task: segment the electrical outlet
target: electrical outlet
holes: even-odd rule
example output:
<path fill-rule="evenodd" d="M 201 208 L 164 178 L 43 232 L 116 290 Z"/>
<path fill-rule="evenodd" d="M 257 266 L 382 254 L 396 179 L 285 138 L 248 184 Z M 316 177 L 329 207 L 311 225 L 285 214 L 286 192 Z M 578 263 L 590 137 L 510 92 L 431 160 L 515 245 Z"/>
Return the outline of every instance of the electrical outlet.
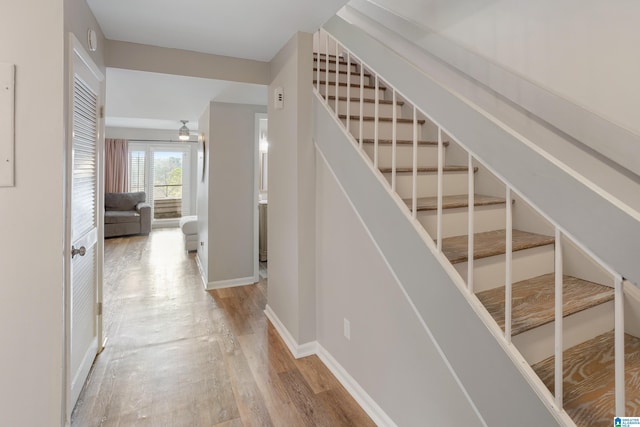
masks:
<path fill-rule="evenodd" d="M 350 322 L 348 319 L 344 318 L 344 335 L 347 340 L 350 340 Z"/>

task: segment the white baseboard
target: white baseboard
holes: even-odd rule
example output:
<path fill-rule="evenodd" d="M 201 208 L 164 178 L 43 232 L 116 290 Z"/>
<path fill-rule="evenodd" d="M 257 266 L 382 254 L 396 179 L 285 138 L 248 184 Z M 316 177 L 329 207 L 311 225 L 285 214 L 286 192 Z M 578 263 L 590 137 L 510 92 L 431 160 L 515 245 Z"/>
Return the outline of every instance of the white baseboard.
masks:
<path fill-rule="evenodd" d="M 205 287 L 206 290 L 211 290 L 227 288 L 248 285 L 253 284 L 258 282 L 258 278 L 255 276 L 250 276 L 248 277 L 218 281 L 208 282 Z"/>
<path fill-rule="evenodd" d="M 287 346 L 291 353 L 296 359 L 316 354 L 342 385 L 373 421 L 377 426 L 384 427 L 398 427 L 395 423 L 369 395 L 335 358 L 321 345 L 316 341 L 300 345 L 296 341 L 268 304 L 265 309 L 265 314 Z"/>
<path fill-rule="evenodd" d="M 337 361 L 325 348 L 318 344 L 317 349 L 317 355 L 342 385 L 373 421 L 377 426 L 384 427 L 398 427 L 395 423 L 374 400 L 345 369 Z"/>
<path fill-rule="evenodd" d="M 287 346 L 289 350 L 296 359 L 316 354 L 318 345 L 317 341 L 307 343 L 300 345 L 293 337 L 268 304 L 265 306 L 265 314 Z"/>
<path fill-rule="evenodd" d="M 198 252 L 195 257 L 197 266 L 199 271 L 203 286 L 206 290 L 208 281 L 207 280 L 207 276 L 203 267 L 199 256 L 201 252 Z"/>

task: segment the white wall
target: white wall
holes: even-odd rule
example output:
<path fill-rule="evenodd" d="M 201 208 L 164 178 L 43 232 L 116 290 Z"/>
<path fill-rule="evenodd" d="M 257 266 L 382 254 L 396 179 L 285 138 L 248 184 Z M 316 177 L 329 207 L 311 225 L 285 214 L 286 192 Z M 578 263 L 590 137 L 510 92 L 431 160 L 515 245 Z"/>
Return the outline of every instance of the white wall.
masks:
<path fill-rule="evenodd" d="M 256 165 L 255 167 L 256 151 L 255 114 L 267 112 L 264 106 L 237 104 L 229 104 L 212 102 L 210 108 L 206 156 L 208 157 L 208 191 L 206 196 L 207 210 L 207 233 L 200 238 L 207 247 L 207 283 L 209 288 L 253 283 L 257 281 L 254 220 L 257 216 L 257 195 L 255 191 Z M 199 201 L 205 203 L 205 193 L 199 193 Z"/>
<path fill-rule="evenodd" d="M 271 78 L 268 107 L 269 121 L 269 202 L 268 231 L 269 277 L 268 304 L 298 343 L 303 344 L 315 340 L 315 252 L 314 151 L 311 130 L 312 34 L 297 33 L 271 61 Z M 278 110 L 273 107 L 273 92 L 276 87 L 284 87 L 284 109 Z"/>
<path fill-rule="evenodd" d="M 16 64 L 15 164 L 15 187 L 0 188 L 0 286 L 0 340 L 2 347 L 0 354 L 0 425 L 55 426 L 63 423 L 63 291 L 65 118 L 66 114 L 66 54 L 68 39 L 65 29 L 75 30 L 81 43 L 92 24 L 85 2 L 30 0 L 4 3 L 0 21 L 0 61 Z M 100 49 L 93 57 L 100 66 L 102 53 Z M 97 27 L 99 40 L 102 35 Z"/>
<path fill-rule="evenodd" d="M 198 234 L 197 261 L 206 288 L 208 281 L 208 258 L 209 236 L 208 220 L 209 212 L 209 173 L 210 165 L 208 153 L 210 146 L 210 131 L 211 105 L 208 104 L 199 119 L 199 139 L 204 142 L 198 145 L 197 168 L 198 172 L 197 189 L 197 208 L 196 212 L 198 217 Z M 203 167 L 205 170 L 205 175 L 203 179 L 202 175 Z"/>
<path fill-rule="evenodd" d="M 378 4 L 406 18 L 438 33 L 566 98 L 638 134 L 640 130 L 636 112 L 640 109 L 640 85 L 636 82 L 640 71 L 640 57 L 635 53 L 640 42 L 640 33 L 637 28 L 640 17 L 640 3 L 622 0 L 594 0 L 586 2 L 578 0 L 545 0 L 533 2 L 514 0 L 459 0 L 455 1 L 375 0 Z"/>
<path fill-rule="evenodd" d="M 317 339 L 393 420 L 399 426 L 453 425 L 480 426 L 481 422 L 448 369 L 437 349 L 422 326 L 392 273 L 324 160 L 318 156 L 316 164 L 317 212 Z M 349 319 L 351 327 L 351 339 L 347 340 L 343 335 L 343 319 Z"/>

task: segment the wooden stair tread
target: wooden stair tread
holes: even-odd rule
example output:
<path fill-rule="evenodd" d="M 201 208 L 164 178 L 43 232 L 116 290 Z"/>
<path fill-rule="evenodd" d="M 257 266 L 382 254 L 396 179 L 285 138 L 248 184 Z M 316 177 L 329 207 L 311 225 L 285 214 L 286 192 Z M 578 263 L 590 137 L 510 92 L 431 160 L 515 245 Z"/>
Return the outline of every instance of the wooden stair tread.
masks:
<path fill-rule="evenodd" d="M 419 146 L 437 146 L 439 142 L 433 141 L 419 140 L 418 143 Z M 413 145 L 413 140 L 396 139 L 396 145 Z M 384 139 L 378 138 L 378 145 L 392 145 L 392 140 L 388 139 Z M 374 144 L 375 140 L 366 138 L 362 140 L 363 144 Z M 449 141 L 443 141 L 443 146 L 449 146 Z"/>
<path fill-rule="evenodd" d="M 479 259 L 504 254 L 505 250 L 506 230 L 497 230 L 474 234 L 474 259 Z M 467 249 L 468 241 L 468 235 L 449 237 L 442 240 L 442 251 L 452 264 L 468 261 L 468 255 Z M 512 232 L 512 248 L 513 252 L 546 245 L 554 243 L 554 237 L 537 234 L 514 229 Z"/>
<path fill-rule="evenodd" d="M 326 63 L 326 56 L 325 54 L 321 54 L 319 59 L 317 54 L 314 54 L 313 61 L 315 62 Z M 331 63 L 336 63 L 336 56 L 334 55 L 329 55 L 329 58 L 328 62 Z M 347 65 L 347 60 L 343 57 L 339 57 L 339 63 Z M 351 60 L 351 65 L 356 65 L 360 63 L 353 61 L 352 62 Z"/>
<path fill-rule="evenodd" d="M 360 76 L 360 72 L 355 71 L 351 71 L 350 75 L 356 76 Z M 345 75 L 349 74 L 348 71 L 344 70 L 339 70 L 338 73 L 341 74 Z M 365 71 L 363 73 L 365 77 L 372 77 L 372 76 L 369 72 Z M 327 69 L 325 68 L 320 68 L 320 74 L 325 73 L 326 75 Z M 333 70 L 329 69 L 329 74 L 335 74 L 336 70 Z M 313 70 L 316 74 L 317 76 L 318 68 L 314 66 Z M 352 63 L 352 65 L 356 65 L 354 64 Z"/>
<path fill-rule="evenodd" d="M 564 408 L 578 426 L 611 426 L 615 415 L 614 388 L 614 333 L 611 331 L 568 349 L 563 352 L 563 394 Z M 640 339 L 625 333 L 625 360 L 626 412 L 631 416 L 637 414 L 640 407 Z M 552 393 L 554 389 L 554 356 L 531 366 Z"/>
<path fill-rule="evenodd" d="M 443 172 L 468 172 L 468 167 L 466 166 L 449 165 L 443 167 Z M 418 167 L 417 170 L 418 173 L 437 173 L 438 171 L 437 165 L 432 167 Z M 398 167 L 396 169 L 396 173 L 412 173 L 414 168 L 404 168 Z M 391 173 L 393 168 L 389 167 L 387 168 L 380 168 L 381 173 Z M 474 172 L 477 172 L 478 168 L 474 166 Z"/>
<path fill-rule="evenodd" d="M 442 201 L 443 209 L 451 209 L 468 207 L 468 195 L 451 195 L 449 196 L 443 196 Z M 474 197 L 474 206 L 483 206 L 505 204 L 505 199 L 497 197 L 476 194 Z M 426 211 L 437 210 L 437 197 L 421 197 L 417 198 L 417 211 Z M 412 206 L 412 199 L 404 199 L 404 201 L 408 206 Z"/>
<path fill-rule="evenodd" d="M 385 100 L 379 99 L 378 102 L 379 104 L 388 105 L 392 105 L 394 101 L 390 100 Z M 363 98 L 363 102 L 368 103 L 375 103 L 375 98 Z M 359 102 L 361 98 L 354 97 L 350 97 L 348 101 L 354 102 Z M 334 95 L 328 95 L 328 99 L 335 102 L 335 98 L 336 99 Z M 405 104 L 403 101 L 397 100 L 395 104 L 401 106 Z M 339 96 L 338 99 L 340 101 L 347 101 L 347 97 Z M 326 96 L 322 95 L 324 99 L 324 97 Z"/>
<path fill-rule="evenodd" d="M 405 118 L 396 118 L 396 123 L 413 123 L 413 119 Z M 390 117 L 378 117 L 378 122 L 392 122 L 394 118 Z M 375 121 L 375 116 L 363 116 L 362 119 L 364 121 Z M 350 114 L 350 120 L 359 120 L 360 116 L 358 115 Z M 344 114 L 339 114 L 339 119 L 346 119 L 348 115 Z M 417 122 L 421 125 L 427 121 L 423 119 L 418 119 Z"/>
<path fill-rule="evenodd" d="M 359 88 L 362 86 L 358 83 L 353 83 L 339 82 L 339 86 L 344 87 Z M 363 84 L 362 87 L 364 89 L 376 89 L 374 85 Z M 388 88 L 379 85 L 377 90 L 382 90 L 384 91 Z M 335 86 L 335 81 L 331 82 L 331 81 L 327 84 L 330 86 Z M 319 85 L 326 85 L 326 82 L 321 80 Z M 317 79 L 313 79 L 313 83 L 317 83 Z"/>
<path fill-rule="evenodd" d="M 554 321 L 555 309 L 555 274 L 551 273 L 512 284 L 512 336 Z M 563 313 L 565 317 L 612 300 L 614 296 L 613 288 L 566 275 L 563 278 Z M 505 322 L 504 314 L 505 306 L 505 287 L 501 287 L 477 293 L 478 298 L 503 330 Z"/>

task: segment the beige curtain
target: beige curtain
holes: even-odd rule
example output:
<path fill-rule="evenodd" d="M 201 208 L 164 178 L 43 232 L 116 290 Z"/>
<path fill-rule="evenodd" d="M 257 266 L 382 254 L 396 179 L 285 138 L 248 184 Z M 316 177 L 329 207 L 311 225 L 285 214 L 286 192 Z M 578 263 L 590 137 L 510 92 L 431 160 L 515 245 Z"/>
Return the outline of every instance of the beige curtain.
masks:
<path fill-rule="evenodd" d="M 128 192 L 128 141 L 124 139 L 113 139 L 107 138 L 105 141 L 105 192 L 109 193 Z"/>

